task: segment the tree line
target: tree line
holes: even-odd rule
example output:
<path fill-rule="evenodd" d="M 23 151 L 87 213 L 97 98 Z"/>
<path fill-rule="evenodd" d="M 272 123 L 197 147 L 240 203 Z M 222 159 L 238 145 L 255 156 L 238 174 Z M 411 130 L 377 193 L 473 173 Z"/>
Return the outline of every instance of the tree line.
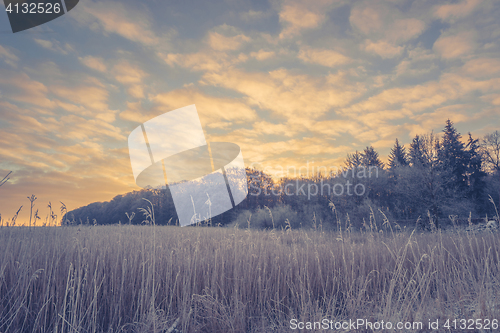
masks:
<path fill-rule="evenodd" d="M 416 135 L 408 146 L 401 145 L 397 138 L 388 157 L 387 165 L 383 163 L 377 151 L 371 146 L 347 155 L 343 167 L 336 170 L 322 170 L 312 175 L 275 179 L 261 170 L 246 168 L 249 192 L 245 200 L 235 208 L 208 221 L 212 225 L 249 225 L 260 228 L 283 227 L 332 227 L 341 220 L 355 227 L 360 227 L 374 220 L 421 221 L 424 227 L 433 221 L 436 225 L 451 218 L 460 219 L 481 218 L 496 216 L 500 192 L 500 132 L 496 131 L 481 138 L 473 138 L 469 132 L 464 141 L 451 120 L 447 120 L 441 135 L 432 133 Z M 144 205 L 143 197 L 154 203 L 157 224 L 176 224 L 177 217 L 171 196 L 167 190 L 144 190 L 118 196 L 106 203 L 94 203 L 67 213 L 64 218 L 65 224 L 95 223 L 99 224 L 122 223 L 138 224 L 143 222 L 142 216 L 134 213 Z"/>

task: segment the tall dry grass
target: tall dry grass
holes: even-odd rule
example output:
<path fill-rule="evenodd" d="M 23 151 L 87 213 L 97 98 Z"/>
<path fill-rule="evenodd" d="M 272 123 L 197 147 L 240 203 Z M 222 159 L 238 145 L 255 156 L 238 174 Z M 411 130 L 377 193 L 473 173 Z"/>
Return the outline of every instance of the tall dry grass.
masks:
<path fill-rule="evenodd" d="M 424 321 L 449 318 L 500 318 L 500 285 L 499 276 L 500 242 L 498 233 L 473 234 L 462 231 L 426 234 L 394 233 L 389 229 L 368 233 L 303 231 L 264 231 L 215 228 L 155 227 L 154 241 L 151 226 L 119 226 L 39 228 L 9 227 L 0 228 L 0 332 L 164 332 L 176 322 L 180 332 L 290 332 L 290 319 L 306 321 L 357 319 L 393 321 Z"/>

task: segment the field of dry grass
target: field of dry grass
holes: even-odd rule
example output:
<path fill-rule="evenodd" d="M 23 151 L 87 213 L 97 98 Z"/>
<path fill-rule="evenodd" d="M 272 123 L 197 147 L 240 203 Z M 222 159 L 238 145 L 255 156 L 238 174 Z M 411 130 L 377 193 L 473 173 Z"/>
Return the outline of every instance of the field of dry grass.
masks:
<path fill-rule="evenodd" d="M 175 322 L 177 332 L 289 332 L 292 318 L 306 323 L 326 319 L 336 321 L 362 318 L 373 321 L 406 322 L 453 319 L 500 319 L 500 239 L 498 233 L 487 232 L 476 235 L 462 231 L 419 234 L 383 232 L 356 233 L 344 232 L 331 233 L 316 231 L 263 231 L 222 228 L 127 226 L 90 226 L 50 228 L 4 227 L 0 229 L 0 332 L 172 332 Z"/>

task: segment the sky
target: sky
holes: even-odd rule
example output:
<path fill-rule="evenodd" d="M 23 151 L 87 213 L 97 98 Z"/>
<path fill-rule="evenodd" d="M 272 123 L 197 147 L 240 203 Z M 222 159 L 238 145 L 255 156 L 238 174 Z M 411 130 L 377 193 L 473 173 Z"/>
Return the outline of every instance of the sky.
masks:
<path fill-rule="evenodd" d="M 9 181 L 0 188 L 0 215 L 7 222 L 23 204 L 18 223 L 29 220 L 30 203 L 27 197 L 33 194 L 37 197 L 34 208 L 45 221 L 49 201 L 60 218 L 60 201 L 70 210 L 98 201 L 110 201 L 114 196 L 141 189 L 135 183 L 130 162 L 127 139 L 132 130 L 150 118 L 195 103 L 207 142 L 231 142 L 239 145 L 246 165 L 263 169 L 271 173 L 293 167 L 313 172 L 313 167 L 341 167 L 347 154 L 372 145 L 385 160 L 396 138 L 407 147 L 415 135 L 442 131 L 447 119 L 451 119 L 460 133 L 480 137 L 499 129 L 500 103 L 500 2 L 493 0 L 430 1 L 386 0 L 353 1 L 341 0 L 300 0 L 142 1 L 82 0 L 72 11 L 43 25 L 13 35 L 4 6 L 0 4 L 0 179 L 12 170 Z"/>

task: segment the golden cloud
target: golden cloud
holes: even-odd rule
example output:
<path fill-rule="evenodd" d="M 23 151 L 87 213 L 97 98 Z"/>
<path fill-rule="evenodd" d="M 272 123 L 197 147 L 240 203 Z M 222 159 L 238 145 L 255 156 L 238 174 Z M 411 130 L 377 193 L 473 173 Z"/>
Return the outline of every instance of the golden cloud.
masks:
<path fill-rule="evenodd" d="M 310 118 L 314 119 L 334 107 L 344 106 L 357 96 L 363 93 L 364 86 L 349 82 L 343 73 L 331 74 L 325 77 L 315 77 L 307 75 L 293 74 L 285 69 L 280 69 L 266 73 L 251 73 L 232 68 L 219 73 L 205 73 L 202 80 L 208 84 L 222 87 L 236 91 L 247 96 L 248 103 L 273 112 L 288 119 Z"/>
<path fill-rule="evenodd" d="M 305 47 L 301 49 L 298 55 L 298 58 L 306 62 L 319 64 L 328 67 L 335 67 L 346 64 L 352 62 L 351 59 L 338 52 L 332 50 L 322 49 L 313 49 Z"/>
<path fill-rule="evenodd" d="M 459 57 L 467 55 L 473 52 L 475 48 L 474 36 L 472 32 L 462 32 L 456 35 L 446 36 L 441 36 L 434 44 L 433 49 L 445 59 L 450 59 Z"/>
<path fill-rule="evenodd" d="M 264 60 L 271 58 L 275 56 L 275 52 L 273 51 L 266 51 L 262 49 L 257 52 L 252 52 L 251 51 L 250 56 L 255 58 L 256 59 L 261 61 Z"/>
<path fill-rule="evenodd" d="M 92 69 L 96 70 L 100 72 L 106 72 L 107 69 L 102 58 L 98 57 L 88 56 L 84 57 L 79 57 L 78 59 L 86 66 Z"/>
<path fill-rule="evenodd" d="M 0 77 L 0 85 L 4 85 L 4 91 L 8 92 L 8 98 L 12 100 L 32 104 L 38 107 L 51 109 L 55 107 L 56 103 L 47 97 L 49 90 L 43 83 L 33 80 L 25 73 L 17 73 L 8 72 Z"/>
<path fill-rule="evenodd" d="M 138 43 L 150 46 L 158 45 L 160 40 L 152 30 L 150 24 L 151 20 L 147 15 L 142 12 L 128 8 L 124 4 L 115 1 L 97 2 L 91 0 L 83 2 L 79 5 L 78 10 L 71 16 L 81 23 L 89 26 L 94 29 L 101 29 L 107 32 L 117 34 L 125 38 Z"/>
<path fill-rule="evenodd" d="M 286 1 L 283 1 L 283 5 L 279 13 L 279 19 L 282 23 L 284 27 L 279 35 L 280 39 L 293 37 L 298 35 L 302 30 L 315 28 L 325 21 L 328 10 L 336 6 L 340 6 L 346 2 L 342 0 L 317 0 L 313 1 L 299 0 L 290 0 Z"/>
<path fill-rule="evenodd" d="M 484 0 L 464 0 L 459 3 L 440 5 L 435 7 L 434 15 L 439 18 L 443 20 L 450 21 L 454 21 L 457 19 L 462 18 L 472 13 Z"/>
<path fill-rule="evenodd" d="M 233 51 L 239 49 L 243 43 L 250 41 L 250 38 L 242 34 L 237 35 L 232 37 L 228 37 L 223 35 L 216 32 L 211 32 L 208 36 L 208 43 L 213 50 L 220 51 L 229 51 L 229 50 Z"/>
<path fill-rule="evenodd" d="M 351 24 L 357 28 L 366 35 L 375 32 L 382 30 L 384 23 L 383 16 L 381 12 L 377 8 L 369 6 L 356 6 L 351 10 L 351 14 L 349 19 Z"/>
<path fill-rule="evenodd" d="M 6 48 L 1 45 L 0 46 L 0 59 L 2 59 L 9 65 L 15 68 L 17 67 L 17 62 L 19 59 L 14 53 L 10 51 Z"/>
<path fill-rule="evenodd" d="M 395 46 L 388 42 L 383 40 L 375 42 L 369 40 L 365 41 L 364 49 L 369 52 L 375 53 L 383 58 L 393 58 L 401 55 L 405 47 L 399 46 Z"/>

